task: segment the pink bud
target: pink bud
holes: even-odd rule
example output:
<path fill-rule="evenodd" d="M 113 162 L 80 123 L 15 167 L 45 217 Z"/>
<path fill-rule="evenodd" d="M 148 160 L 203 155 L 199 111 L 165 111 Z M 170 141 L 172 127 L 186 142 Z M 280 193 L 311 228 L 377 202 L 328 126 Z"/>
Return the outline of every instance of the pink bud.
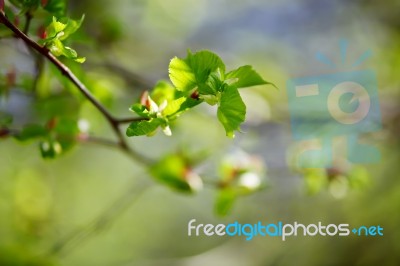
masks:
<path fill-rule="evenodd" d="M 43 8 L 44 7 L 47 5 L 48 1 L 49 0 L 41 0 L 41 4 Z"/>
<path fill-rule="evenodd" d="M 41 39 L 45 39 L 47 38 L 47 34 L 46 29 L 44 26 L 40 26 L 37 32 L 37 36 Z"/>
<path fill-rule="evenodd" d="M 140 104 L 141 104 L 147 108 L 149 111 L 150 107 L 150 102 L 148 98 L 148 91 L 144 91 L 141 95 L 140 100 Z"/>
<path fill-rule="evenodd" d="M 5 5 L 4 0 L 0 0 L 0 11 L 3 12 L 4 12 L 4 9 Z"/>

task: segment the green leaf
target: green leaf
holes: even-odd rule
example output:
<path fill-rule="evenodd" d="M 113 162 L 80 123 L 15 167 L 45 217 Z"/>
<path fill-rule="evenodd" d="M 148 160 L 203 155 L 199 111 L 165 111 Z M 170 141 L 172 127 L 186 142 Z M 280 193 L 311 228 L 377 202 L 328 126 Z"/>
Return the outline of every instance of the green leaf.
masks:
<path fill-rule="evenodd" d="M 153 132 L 161 125 L 165 123 L 163 119 L 155 118 L 148 121 L 139 121 L 131 123 L 127 129 L 126 134 L 128 137 L 137 136 L 147 135 Z"/>
<path fill-rule="evenodd" d="M 169 101 L 173 100 L 175 97 L 175 93 L 176 91 L 174 87 L 170 85 L 171 84 L 165 81 L 159 81 L 155 86 L 153 89 L 151 93 L 151 98 L 159 105 L 164 101 L 166 100 Z"/>
<path fill-rule="evenodd" d="M 49 36 L 48 38 L 42 41 L 45 45 L 51 52 L 53 54 L 58 57 L 62 55 L 69 59 L 71 59 L 79 63 L 83 63 L 86 59 L 83 57 L 78 57 L 77 52 L 73 49 L 64 45 L 62 41 L 67 39 L 70 35 L 77 31 L 81 25 L 84 19 L 84 14 L 81 19 L 77 21 L 70 19 L 63 19 L 59 20 L 55 17 L 53 17 L 52 21 L 46 30 Z"/>
<path fill-rule="evenodd" d="M 239 129 L 240 124 L 245 121 L 246 110 L 246 106 L 242 100 L 237 88 L 229 86 L 222 92 L 217 114 L 219 120 L 223 125 L 226 131 L 227 137 L 234 137 L 234 131 Z"/>
<path fill-rule="evenodd" d="M 191 67 L 186 61 L 176 57 L 171 60 L 169 67 L 169 75 L 172 82 L 177 88 L 178 90 L 183 91 L 188 91 L 196 87 L 197 82 L 195 76 Z"/>
<path fill-rule="evenodd" d="M 139 103 L 137 103 L 133 105 L 130 108 L 130 110 L 134 112 L 140 116 L 143 117 L 148 118 L 149 116 L 149 112 L 145 106 Z"/>
<path fill-rule="evenodd" d="M 66 25 L 63 31 L 65 33 L 59 37 L 60 40 L 64 40 L 66 39 L 71 35 L 77 31 L 81 26 L 84 20 L 85 16 L 83 14 L 80 20 L 76 20 L 68 19 L 66 23 Z"/>
<path fill-rule="evenodd" d="M 237 194 L 235 190 L 231 188 L 224 188 L 226 189 L 222 189 L 218 192 L 217 197 L 215 203 L 215 211 L 218 215 L 222 216 L 226 216 L 230 211 L 232 209 L 233 205 L 236 200 L 238 195 Z"/>
<path fill-rule="evenodd" d="M 226 74 L 226 81 L 232 80 L 232 85 L 233 83 L 236 87 L 241 88 L 259 85 L 269 84 L 274 86 L 276 86 L 271 83 L 264 80 L 250 65 L 246 65 L 241 67 Z"/>
<path fill-rule="evenodd" d="M 53 16 L 52 21 L 46 29 L 46 31 L 49 37 L 43 41 L 46 42 L 58 37 L 59 35 L 63 35 L 62 31 L 66 28 L 67 25 L 59 21 L 57 21 L 57 18 Z"/>
<path fill-rule="evenodd" d="M 209 78 L 212 73 L 219 73 L 219 75 L 224 75 L 225 70 L 225 66 L 221 59 L 215 54 L 209 51 L 201 51 L 194 54 L 188 53 L 187 59 L 180 59 L 176 57 L 171 60 L 169 67 L 169 75 L 172 82 L 177 88 L 178 90 L 187 92 L 193 89 L 202 85 L 205 85 Z"/>
<path fill-rule="evenodd" d="M 164 116 L 170 116 L 176 114 L 180 109 L 182 105 L 186 100 L 186 97 L 182 97 L 175 100 L 168 102 L 168 104 L 166 108 L 162 112 Z"/>
<path fill-rule="evenodd" d="M 44 137 L 48 135 L 48 131 L 47 130 L 44 126 L 35 124 L 30 124 L 32 125 L 27 125 L 21 130 L 19 134 L 15 136 L 16 139 L 20 141 L 27 141 L 32 139 Z"/>

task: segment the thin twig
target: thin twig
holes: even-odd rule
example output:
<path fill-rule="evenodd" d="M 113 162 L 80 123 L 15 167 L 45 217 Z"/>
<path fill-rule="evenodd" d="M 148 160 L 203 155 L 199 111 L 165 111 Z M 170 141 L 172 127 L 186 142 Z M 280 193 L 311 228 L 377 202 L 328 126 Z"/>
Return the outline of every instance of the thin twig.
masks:
<path fill-rule="evenodd" d="M 46 47 L 41 46 L 36 42 L 30 38 L 23 32 L 19 29 L 11 22 L 8 19 L 3 11 L 0 11 L 0 21 L 15 34 L 15 36 L 21 39 L 31 48 L 36 51 L 40 54 L 48 59 L 52 64 L 58 68 L 61 73 L 73 83 L 80 92 L 84 95 L 86 99 L 90 101 L 101 114 L 106 118 L 118 139 L 118 144 L 121 150 L 122 150 L 127 154 L 134 158 L 139 162 L 146 165 L 152 161 L 139 154 L 130 148 L 127 143 L 119 127 L 121 124 L 125 123 L 116 118 L 95 98 L 87 88 L 71 70 L 54 56 Z M 126 119 L 121 120 L 126 122 Z"/>

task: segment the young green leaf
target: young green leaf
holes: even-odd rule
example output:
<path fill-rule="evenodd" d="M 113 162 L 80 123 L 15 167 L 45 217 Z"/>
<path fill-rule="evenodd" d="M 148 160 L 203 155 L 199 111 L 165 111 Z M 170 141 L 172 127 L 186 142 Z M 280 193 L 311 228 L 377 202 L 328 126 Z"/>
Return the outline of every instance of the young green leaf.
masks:
<path fill-rule="evenodd" d="M 224 75 L 225 70 L 225 66 L 221 59 L 215 54 L 209 51 L 201 51 L 194 54 L 188 52 L 188 56 L 184 59 L 180 59 L 176 57 L 171 60 L 169 68 L 169 75 L 172 82 L 177 88 L 178 90 L 187 92 L 195 88 L 205 84 L 208 80 L 210 75 L 213 73 L 219 72 L 220 75 Z"/>
<path fill-rule="evenodd" d="M 239 67 L 239 68 L 228 73 L 227 73 L 225 78 L 227 82 L 228 81 L 231 80 L 231 84 L 234 84 L 237 88 L 241 88 L 259 85 L 269 84 L 274 86 L 276 86 L 271 83 L 264 80 L 252 67 L 253 66 L 246 65 L 245 66 Z"/>
<path fill-rule="evenodd" d="M 149 112 L 145 106 L 139 103 L 135 103 L 137 104 L 133 104 L 130 108 L 130 110 L 134 112 L 138 115 L 142 117 L 149 118 Z"/>
<path fill-rule="evenodd" d="M 176 87 L 178 90 L 183 91 L 189 91 L 195 87 L 196 87 L 197 81 L 196 83 L 196 78 L 190 65 L 184 60 L 183 60 L 176 57 L 171 60 L 169 67 L 169 75 L 172 82 Z"/>
<path fill-rule="evenodd" d="M 130 124 L 128 128 L 127 127 L 126 135 L 130 137 L 135 136 L 141 136 L 150 134 L 156 130 L 159 126 L 165 123 L 163 119 L 155 118 L 152 119 L 148 121 L 136 121 Z"/>
<path fill-rule="evenodd" d="M 63 20 L 57 20 L 54 16 L 52 21 L 46 30 L 48 37 L 42 41 L 49 50 L 56 56 L 64 56 L 69 59 L 71 59 L 79 63 L 83 63 L 86 59 L 83 57 L 78 57 L 77 52 L 71 48 L 64 45 L 62 41 L 67 39 L 70 35 L 77 31 L 81 25 L 84 19 L 84 14 L 81 19 L 77 21 L 69 19 Z"/>
<path fill-rule="evenodd" d="M 237 88 L 229 86 L 221 93 L 221 96 L 217 114 L 219 120 L 223 125 L 226 131 L 227 136 L 233 138 L 234 136 L 234 131 L 239 129 L 240 124 L 245 120 L 246 111 L 246 107 L 239 93 Z"/>
<path fill-rule="evenodd" d="M 63 29 L 64 34 L 60 36 L 59 40 L 64 40 L 77 31 L 81 26 L 84 20 L 85 16 L 83 14 L 80 20 L 77 20 L 67 19 L 65 28 Z"/>

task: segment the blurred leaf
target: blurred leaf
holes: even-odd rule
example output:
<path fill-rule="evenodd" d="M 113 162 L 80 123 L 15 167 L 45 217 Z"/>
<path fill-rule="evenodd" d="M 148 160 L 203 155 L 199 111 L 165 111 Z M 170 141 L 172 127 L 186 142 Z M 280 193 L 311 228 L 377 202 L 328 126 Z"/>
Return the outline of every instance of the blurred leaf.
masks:
<path fill-rule="evenodd" d="M 48 131 L 44 126 L 35 124 L 30 124 L 32 125 L 27 125 L 23 127 L 23 129 L 14 137 L 18 140 L 21 141 L 26 141 L 38 138 L 46 137 L 48 135 Z"/>
<path fill-rule="evenodd" d="M 230 188 L 224 188 L 226 189 L 221 189 L 218 193 L 215 202 L 215 207 L 214 207 L 216 214 L 222 216 L 226 216 L 231 210 L 235 201 L 236 201 L 237 197 L 237 193 L 234 189 Z"/>
<path fill-rule="evenodd" d="M 50 13 L 57 17 L 61 17 L 64 16 L 66 8 L 66 0 L 49 0 L 45 1 L 48 2 L 44 5 L 44 9 Z"/>
<path fill-rule="evenodd" d="M 230 86 L 225 89 L 225 91 L 221 93 L 221 98 L 217 114 L 219 120 L 223 125 L 226 131 L 227 136 L 233 138 L 234 136 L 234 131 L 239 129 L 240 124 L 245 120 L 246 111 L 246 107 L 238 91 L 235 87 Z"/>
<path fill-rule="evenodd" d="M 351 188 L 357 189 L 361 189 L 367 187 L 370 183 L 370 175 L 368 171 L 365 167 L 361 166 L 354 166 L 350 171 L 348 175 L 349 184 Z"/>
<path fill-rule="evenodd" d="M 55 134 L 54 139 L 56 139 L 59 144 L 60 144 L 62 149 L 61 149 L 63 153 L 67 151 L 73 147 L 76 144 L 77 140 L 76 142 L 77 137 L 80 132 L 78 125 L 78 123 L 75 119 L 65 118 L 59 118 L 53 130 L 52 130 Z"/>
<path fill-rule="evenodd" d="M 150 172 L 155 179 L 176 190 L 183 192 L 193 192 L 198 189 L 202 186 L 202 182 L 200 178 L 189 170 L 189 166 L 187 164 L 187 160 L 183 156 L 176 154 L 172 154 L 174 155 L 169 155 L 163 158 L 151 167 Z"/>
<path fill-rule="evenodd" d="M 313 195 L 317 194 L 318 193 L 324 188 L 328 185 L 328 181 L 327 174 L 325 170 L 326 169 L 318 168 L 309 168 L 305 170 L 305 176 L 304 174 L 306 189 L 308 194 Z"/>
<path fill-rule="evenodd" d="M 21 10 L 21 14 L 22 14 L 30 10 L 34 10 L 38 8 L 40 4 L 40 0 L 9 0 L 13 5 L 17 7 L 23 9 Z"/>

